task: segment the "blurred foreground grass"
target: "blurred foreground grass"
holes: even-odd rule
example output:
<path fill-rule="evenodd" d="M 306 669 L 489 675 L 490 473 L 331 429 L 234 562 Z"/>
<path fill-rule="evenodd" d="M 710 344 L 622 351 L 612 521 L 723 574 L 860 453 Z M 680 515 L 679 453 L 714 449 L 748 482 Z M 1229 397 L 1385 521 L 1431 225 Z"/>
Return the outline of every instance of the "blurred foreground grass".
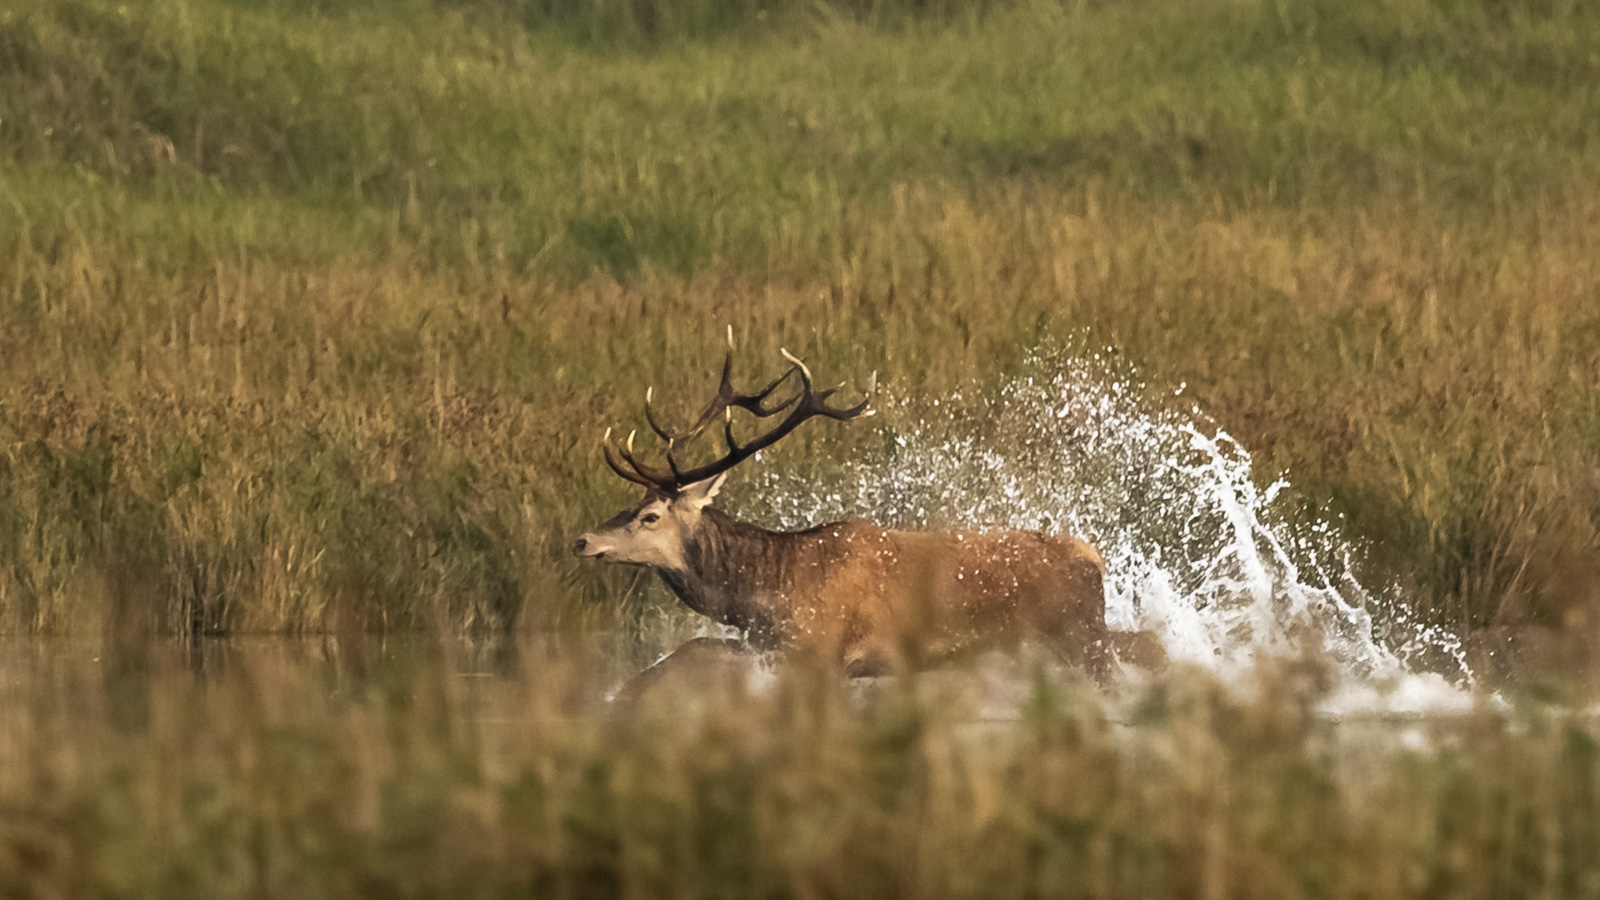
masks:
<path fill-rule="evenodd" d="M 30 688 L 8 678 L 0 704 L 0 895 L 22 897 L 873 897 L 1324 898 L 1594 896 L 1600 889 L 1600 751 L 1592 721 L 1546 714 L 1488 713 L 1409 723 L 1330 722 L 1314 714 L 1319 678 L 1307 668 L 1263 666 L 1255 697 L 1229 696 L 1202 671 L 1183 671 L 1151 689 L 1126 724 L 1110 721 L 1090 688 L 1040 679 L 1018 722 L 972 720 L 968 706 L 910 680 L 852 702 L 839 678 L 791 668 L 760 694 L 715 681 L 695 714 L 676 701 L 625 717 L 600 715 L 587 703 L 583 665 L 541 658 L 506 677 L 463 678 L 448 654 L 420 653 L 411 665 L 354 671 L 351 645 L 335 667 L 286 653 L 284 644 L 209 660 L 200 677 L 164 654 L 125 643 L 70 662 L 35 660 Z"/>
<path fill-rule="evenodd" d="M 1600 614 L 1600 15 L 1592 4 L 1536 0 L 1308 0 L 1268 3 L 843 2 L 778 7 L 742 0 L 432 3 L 17 0 L 0 11 L 0 631 L 89 633 L 111 624 L 187 633 L 525 627 L 616 622 L 627 575 L 578 567 L 564 555 L 571 533 L 610 512 L 625 494 L 593 453 L 604 425 L 634 420 L 645 383 L 686 399 L 710 378 L 724 324 L 735 325 L 745 370 L 766 369 L 782 344 L 860 385 L 872 370 L 903 394 L 929 396 L 1001 378 L 1043 339 L 1117 347 L 1159 388 L 1186 382 L 1191 396 L 1273 470 L 1286 468 L 1304 503 L 1344 513 L 1374 581 L 1398 580 L 1422 619 L 1469 627 L 1538 624 L 1585 633 Z M 766 464 L 845 454 L 856 437 L 818 429 Z"/>

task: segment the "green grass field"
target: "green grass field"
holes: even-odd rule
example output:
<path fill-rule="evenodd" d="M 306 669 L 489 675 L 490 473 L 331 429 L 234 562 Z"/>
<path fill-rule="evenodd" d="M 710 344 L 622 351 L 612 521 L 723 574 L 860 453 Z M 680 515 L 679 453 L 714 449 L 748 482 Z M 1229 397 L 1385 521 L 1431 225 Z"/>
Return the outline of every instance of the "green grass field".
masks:
<path fill-rule="evenodd" d="M 1541 633 L 1567 668 L 1526 681 L 1559 697 L 1593 697 L 1600 623 L 1600 6 L 1571 0 L 634 0 L 125 0 L 8 0 L 0 20 L 0 897 L 1600 897 L 1600 753 L 1591 721 L 1537 705 L 1423 724 L 1424 738 L 1363 743 L 1313 712 L 1327 689 L 1313 661 L 1263 665 L 1259 697 L 1224 693 L 1203 671 L 1175 670 L 1119 725 L 1085 686 L 1042 680 L 1020 723 L 987 731 L 908 681 L 865 704 L 797 668 L 764 693 L 716 695 L 707 714 L 612 721 L 574 700 L 594 679 L 569 658 L 480 681 L 456 677 L 452 646 L 654 628 L 663 596 L 636 590 L 630 574 L 572 560 L 569 543 L 632 496 L 596 452 L 606 426 L 639 427 L 646 384 L 683 411 L 710 387 L 731 324 L 742 372 L 769 376 L 786 346 L 831 379 L 876 380 L 902 399 L 990 395 L 1041 346 L 1111 349 L 1150 386 L 1151 403 L 1193 403 L 1255 455 L 1260 479 L 1287 472 L 1293 506 L 1344 529 L 1364 584 L 1388 586 L 1414 619 L 1476 634 Z M 338 665 L 249 655 L 208 662 L 148 641 L 288 634 L 338 649 Z M 881 432 L 805 429 L 761 464 L 823 478 Z M 444 646 L 405 668 L 365 660 L 385 638 Z"/>

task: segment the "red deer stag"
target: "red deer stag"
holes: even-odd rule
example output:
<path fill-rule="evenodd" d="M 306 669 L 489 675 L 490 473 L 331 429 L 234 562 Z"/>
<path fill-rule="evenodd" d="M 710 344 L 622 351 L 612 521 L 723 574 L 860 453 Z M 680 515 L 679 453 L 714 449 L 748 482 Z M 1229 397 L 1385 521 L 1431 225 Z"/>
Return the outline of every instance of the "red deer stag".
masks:
<path fill-rule="evenodd" d="M 756 648 L 790 647 L 817 652 L 842 664 L 848 675 L 868 675 L 900 670 L 969 649 L 1035 636 L 1049 640 L 1067 658 L 1100 674 L 1107 643 L 1102 582 L 1105 563 L 1094 547 L 1079 539 L 1028 531 L 947 534 L 892 531 L 858 520 L 839 521 L 793 532 L 777 532 L 735 519 L 712 505 L 730 470 L 815 417 L 847 421 L 871 414 L 867 401 L 845 408 L 828 404 L 838 388 L 816 391 L 808 367 L 784 350 L 791 367 L 760 391 L 744 393 L 734 390 L 730 350 L 717 392 L 688 430 L 674 433 L 661 425 L 646 392 L 645 411 L 649 426 L 665 444 L 665 467 L 648 464 L 635 457 L 632 433 L 619 452 L 607 431 L 603 443 L 605 461 L 620 477 L 646 488 L 641 501 L 575 541 L 576 555 L 651 568 L 689 608 L 718 622 L 743 630 Z M 691 467 L 680 457 L 685 447 L 721 417 L 727 452 L 713 462 Z M 734 409 L 763 420 L 783 416 L 773 428 L 744 443 L 734 436 Z M 799 390 L 785 399 L 779 388 L 793 377 Z"/>

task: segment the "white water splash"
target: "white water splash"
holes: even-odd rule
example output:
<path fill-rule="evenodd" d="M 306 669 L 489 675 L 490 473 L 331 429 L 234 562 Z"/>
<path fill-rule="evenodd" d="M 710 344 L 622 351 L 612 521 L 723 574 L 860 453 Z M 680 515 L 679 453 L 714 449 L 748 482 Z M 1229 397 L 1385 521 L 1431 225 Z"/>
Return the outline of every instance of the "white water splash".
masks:
<path fill-rule="evenodd" d="M 1333 711 L 1372 709 L 1415 711 L 1456 707 L 1471 700 L 1449 682 L 1470 683 L 1458 640 L 1442 630 L 1409 623 L 1402 604 L 1375 596 L 1351 575 L 1352 548 L 1330 522 L 1297 519 L 1281 508 L 1285 479 L 1258 490 L 1249 453 L 1192 406 L 1186 415 L 1156 408 L 1147 393 L 1106 356 L 1074 356 L 1045 352 L 990 398 L 947 397 L 914 423 L 904 404 L 879 396 L 882 449 L 847 464 L 837 492 L 816 491 L 805 475 L 765 472 L 759 495 L 771 504 L 770 517 L 789 529 L 852 514 L 902 528 L 1021 528 L 1078 534 L 1096 544 L 1108 561 L 1108 624 L 1157 633 L 1172 659 L 1204 665 L 1235 682 L 1264 658 L 1294 655 L 1306 640 L 1318 641 L 1340 678 Z M 1428 675 L 1420 671 L 1422 660 L 1448 660 L 1450 671 Z M 1374 610 L 1382 611 L 1383 628 L 1375 627 Z"/>

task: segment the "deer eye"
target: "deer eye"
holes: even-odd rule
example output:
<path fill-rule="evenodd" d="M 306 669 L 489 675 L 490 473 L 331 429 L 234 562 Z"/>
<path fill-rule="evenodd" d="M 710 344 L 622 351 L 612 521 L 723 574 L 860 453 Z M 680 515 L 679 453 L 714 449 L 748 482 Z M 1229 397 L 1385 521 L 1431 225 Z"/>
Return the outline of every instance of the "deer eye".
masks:
<path fill-rule="evenodd" d="M 640 516 L 639 520 L 641 524 L 647 526 L 655 524 L 660 518 L 659 514 L 652 512 Z"/>

